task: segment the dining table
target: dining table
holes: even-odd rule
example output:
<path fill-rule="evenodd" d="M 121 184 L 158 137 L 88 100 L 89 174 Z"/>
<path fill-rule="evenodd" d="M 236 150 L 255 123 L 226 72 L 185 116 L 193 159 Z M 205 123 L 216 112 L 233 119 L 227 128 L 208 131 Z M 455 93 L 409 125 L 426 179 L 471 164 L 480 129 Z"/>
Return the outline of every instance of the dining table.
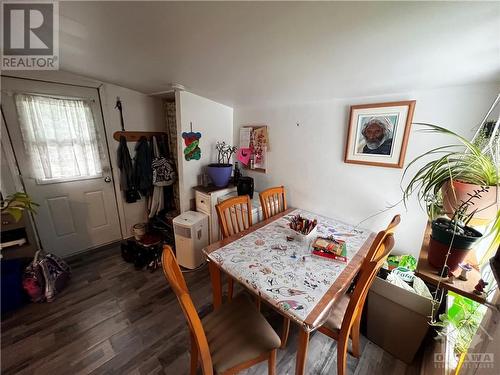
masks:
<path fill-rule="evenodd" d="M 214 243 L 203 249 L 208 262 L 213 294 L 214 310 L 222 305 L 222 273 L 231 277 L 254 295 L 267 303 L 284 317 L 299 325 L 298 346 L 296 358 L 296 374 L 304 374 L 306 365 L 309 335 L 323 324 L 338 299 L 348 288 L 358 272 L 375 236 L 373 232 L 342 221 L 297 208 L 288 209 L 268 219 L 262 221 L 237 234 Z M 312 242 L 316 237 L 332 238 L 345 241 L 347 262 L 343 262 L 326 258 L 312 254 Z M 302 238 L 295 236 L 289 225 L 291 218 L 297 215 L 310 220 L 317 220 L 317 233 L 311 238 Z"/>

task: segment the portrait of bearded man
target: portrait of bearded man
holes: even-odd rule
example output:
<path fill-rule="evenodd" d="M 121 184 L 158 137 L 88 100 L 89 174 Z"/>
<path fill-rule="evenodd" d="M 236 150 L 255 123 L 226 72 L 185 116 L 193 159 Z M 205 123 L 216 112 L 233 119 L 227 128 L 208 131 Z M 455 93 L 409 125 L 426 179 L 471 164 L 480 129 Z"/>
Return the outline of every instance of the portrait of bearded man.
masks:
<path fill-rule="evenodd" d="M 408 144 L 416 100 L 405 101 L 367 104 L 354 105 L 350 107 L 350 111 L 344 160 L 346 163 L 363 164 L 374 166 L 397 168 L 403 168 L 406 149 Z"/>
<path fill-rule="evenodd" d="M 389 118 L 379 116 L 377 117 L 371 117 L 363 124 L 361 132 L 365 145 L 362 149 L 362 153 L 366 154 L 389 155 L 391 154 L 393 139 L 393 132 L 392 130 L 393 126 Z"/>

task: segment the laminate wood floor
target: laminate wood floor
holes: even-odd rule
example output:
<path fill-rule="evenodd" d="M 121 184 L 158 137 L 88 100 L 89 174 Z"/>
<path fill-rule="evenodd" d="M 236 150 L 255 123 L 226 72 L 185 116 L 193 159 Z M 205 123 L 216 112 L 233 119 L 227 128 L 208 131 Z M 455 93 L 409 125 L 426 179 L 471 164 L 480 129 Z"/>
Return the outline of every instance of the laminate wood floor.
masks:
<path fill-rule="evenodd" d="M 136 271 L 133 266 L 122 260 L 117 247 L 78 257 L 72 261 L 73 275 L 71 283 L 57 298 L 53 303 L 31 304 L 4 318 L 1 325 L 1 369 L 3 374 L 187 374 L 189 367 L 189 335 L 181 310 L 161 271 Z M 420 364 L 407 366 L 366 339 L 362 336 L 362 357 L 358 360 L 348 355 L 348 373 L 357 375 L 370 374 L 418 375 Z M 336 374 L 336 343 L 320 333 L 314 333 L 310 340 L 307 368 L 307 374 Z M 200 314 L 207 314 L 211 308 L 211 290 L 207 266 L 197 271 L 185 274 L 191 294 Z M 287 347 L 278 353 L 277 374 L 294 374 L 295 356 L 298 328 L 292 327 Z M 243 374 L 267 374 L 267 365 L 263 363 L 246 370 Z M 272 312 L 266 312 L 273 326 L 280 327 L 280 318 Z"/>

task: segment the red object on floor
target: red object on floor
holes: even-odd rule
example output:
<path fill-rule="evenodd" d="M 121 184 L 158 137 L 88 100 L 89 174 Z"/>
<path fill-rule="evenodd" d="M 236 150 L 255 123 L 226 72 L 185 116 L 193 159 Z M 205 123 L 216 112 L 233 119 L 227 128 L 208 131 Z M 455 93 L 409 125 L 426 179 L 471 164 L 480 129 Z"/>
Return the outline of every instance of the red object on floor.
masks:
<path fill-rule="evenodd" d="M 153 246 L 156 245 L 161 242 L 162 238 L 160 234 L 155 232 L 147 232 L 140 241 L 136 241 L 141 245 L 147 247 Z"/>

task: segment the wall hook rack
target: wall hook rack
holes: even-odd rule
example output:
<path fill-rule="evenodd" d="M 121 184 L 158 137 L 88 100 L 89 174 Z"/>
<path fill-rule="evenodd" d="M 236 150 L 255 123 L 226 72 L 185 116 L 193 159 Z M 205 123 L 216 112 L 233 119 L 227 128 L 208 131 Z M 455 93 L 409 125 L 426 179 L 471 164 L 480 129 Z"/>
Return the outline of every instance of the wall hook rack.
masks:
<path fill-rule="evenodd" d="M 119 141 L 121 136 L 124 136 L 127 142 L 137 142 L 143 137 L 150 139 L 154 136 L 161 137 L 159 136 L 165 135 L 166 137 L 167 133 L 165 132 L 160 132 L 138 131 L 125 131 L 124 121 L 123 116 L 123 108 L 122 103 L 120 97 L 116 97 L 116 103 L 115 108 L 119 110 L 120 115 L 121 127 L 122 131 L 118 131 L 113 134 L 113 138 L 117 141 Z"/>
<path fill-rule="evenodd" d="M 150 139 L 154 136 L 159 137 L 163 136 L 167 136 L 167 132 L 160 132 L 140 131 L 117 131 L 113 133 L 113 138 L 117 141 L 119 141 L 121 136 L 124 136 L 127 142 L 137 142 L 143 137 Z"/>

